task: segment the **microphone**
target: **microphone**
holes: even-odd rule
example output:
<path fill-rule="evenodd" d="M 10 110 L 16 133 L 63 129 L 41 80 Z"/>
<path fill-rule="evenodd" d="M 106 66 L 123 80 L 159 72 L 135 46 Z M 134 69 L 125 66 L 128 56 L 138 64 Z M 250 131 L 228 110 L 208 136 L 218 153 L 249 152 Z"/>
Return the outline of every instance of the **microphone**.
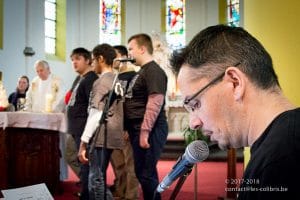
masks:
<path fill-rule="evenodd" d="M 156 191 L 160 193 L 164 191 L 166 189 L 178 178 L 182 176 L 190 170 L 191 170 L 193 166 L 196 162 L 200 162 L 204 160 L 208 157 L 209 153 L 209 149 L 205 141 L 197 140 L 189 144 L 186 149 L 184 154 L 181 156 L 173 167 L 171 172 L 165 176 L 161 183 L 157 187 Z"/>
<path fill-rule="evenodd" d="M 119 58 L 115 59 L 115 61 L 124 62 L 129 62 L 134 63 L 137 61 L 133 58 Z"/>

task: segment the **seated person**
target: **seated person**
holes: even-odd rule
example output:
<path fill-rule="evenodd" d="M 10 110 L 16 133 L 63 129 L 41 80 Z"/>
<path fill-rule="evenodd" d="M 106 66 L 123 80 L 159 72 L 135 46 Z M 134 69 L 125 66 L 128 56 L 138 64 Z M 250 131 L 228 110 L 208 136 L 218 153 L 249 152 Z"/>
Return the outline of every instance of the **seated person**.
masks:
<path fill-rule="evenodd" d="M 29 78 L 26 76 L 24 75 L 20 77 L 19 76 L 17 86 L 16 91 L 10 94 L 8 99 L 9 103 L 13 105 L 16 111 L 22 109 L 22 106 L 25 102 L 26 93 L 29 87 Z M 18 106 L 19 104 L 19 108 Z"/>

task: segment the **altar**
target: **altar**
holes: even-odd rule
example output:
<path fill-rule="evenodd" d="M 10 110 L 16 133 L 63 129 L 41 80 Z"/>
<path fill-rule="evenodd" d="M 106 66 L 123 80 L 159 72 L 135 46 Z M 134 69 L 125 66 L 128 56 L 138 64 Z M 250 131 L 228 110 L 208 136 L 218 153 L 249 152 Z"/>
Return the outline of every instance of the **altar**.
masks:
<path fill-rule="evenodd" d="M 62 175 L 61 159 L 60 138 L 62 133 L 66 132 L 66 124 L 64 114 L 60 113 L 41 113 L 19 112 L 0 112 L 0 189 L 7 189 L 31 185 L 41 183 L 45 183 L 50 191 L 53 193 L 57 191 L 59 187 L 60 176 Z"/>

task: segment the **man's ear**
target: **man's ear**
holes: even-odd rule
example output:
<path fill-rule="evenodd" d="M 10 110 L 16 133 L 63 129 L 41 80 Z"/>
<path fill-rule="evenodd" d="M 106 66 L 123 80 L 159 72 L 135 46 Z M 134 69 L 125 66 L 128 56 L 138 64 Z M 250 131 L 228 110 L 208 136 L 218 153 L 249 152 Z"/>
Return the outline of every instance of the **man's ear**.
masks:
<path fill-rule="evenodd" d="M 232 84 L 232 88 L 235 100 L 239 100 L 243 99 L 244 94 L 245 90 L 245 78 L 246 78 L 245 74 L 238 69 L 239 68 L 233 67 L 228 67 L 225 72 L 225 76 L 226 80 Z"/>
<path fill-rule="evenodd" d="M 98 62 L 100 63 L 105 62 L 105 60 L 103 56 L 101 54 L 98 58 Z"/>
<path fill-rule="evenodd" d="M 146 48 L 143 44 L 142 46 L 141 44 L 140 49 L 143 55 L 147 50 Z"/>
<path fill-rule="evenodd" d="M 84 59 L 86 64 L 89 65 L 93 64 L 92 63 L 92 59 L 91 59 L 87 58 L 89 59 Z"/>

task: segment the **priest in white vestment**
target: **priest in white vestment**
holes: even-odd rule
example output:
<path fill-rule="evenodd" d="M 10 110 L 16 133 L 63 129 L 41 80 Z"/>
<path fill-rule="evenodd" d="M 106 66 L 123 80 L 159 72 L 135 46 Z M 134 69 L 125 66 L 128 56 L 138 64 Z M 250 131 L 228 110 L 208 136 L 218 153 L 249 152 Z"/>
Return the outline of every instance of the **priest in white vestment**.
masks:
<path fill-rule="evenodd" d="M 62 112 L 62 110 L 57 109 L 59 104 L 64 97 L 64 93 L 62 81 L 59 77 L 56 76 L 51 73 L 50 68 L 48 62 L 41 60 L 36 61 L 34 66 L 36 71 L 37 75 L 32 81 L 28 90 L 26 94 L 25 111 L 34 112 Z M 64 180 L 64 179 L 68 178 L 67 164 L 65 162 L 63 156 L 60 159 L 60 180 Z M 65 133 L 60 132 L 59 137 L 59 149 L 64 157 L 65 152 Z"/>
<path fill-rule="evenodd" d="M 59 101 L 63 97 L 62 84 L 62 80 L 56 76 L 51 73 L 49 65 L 46 61 L 42 60 L 38 60 L 35 64 L 35 69 L 38 75 L 32 81 L 26 95 L 25 111 L 36 112 L 52 112 L 57 105 L 58 105 Z"/>

